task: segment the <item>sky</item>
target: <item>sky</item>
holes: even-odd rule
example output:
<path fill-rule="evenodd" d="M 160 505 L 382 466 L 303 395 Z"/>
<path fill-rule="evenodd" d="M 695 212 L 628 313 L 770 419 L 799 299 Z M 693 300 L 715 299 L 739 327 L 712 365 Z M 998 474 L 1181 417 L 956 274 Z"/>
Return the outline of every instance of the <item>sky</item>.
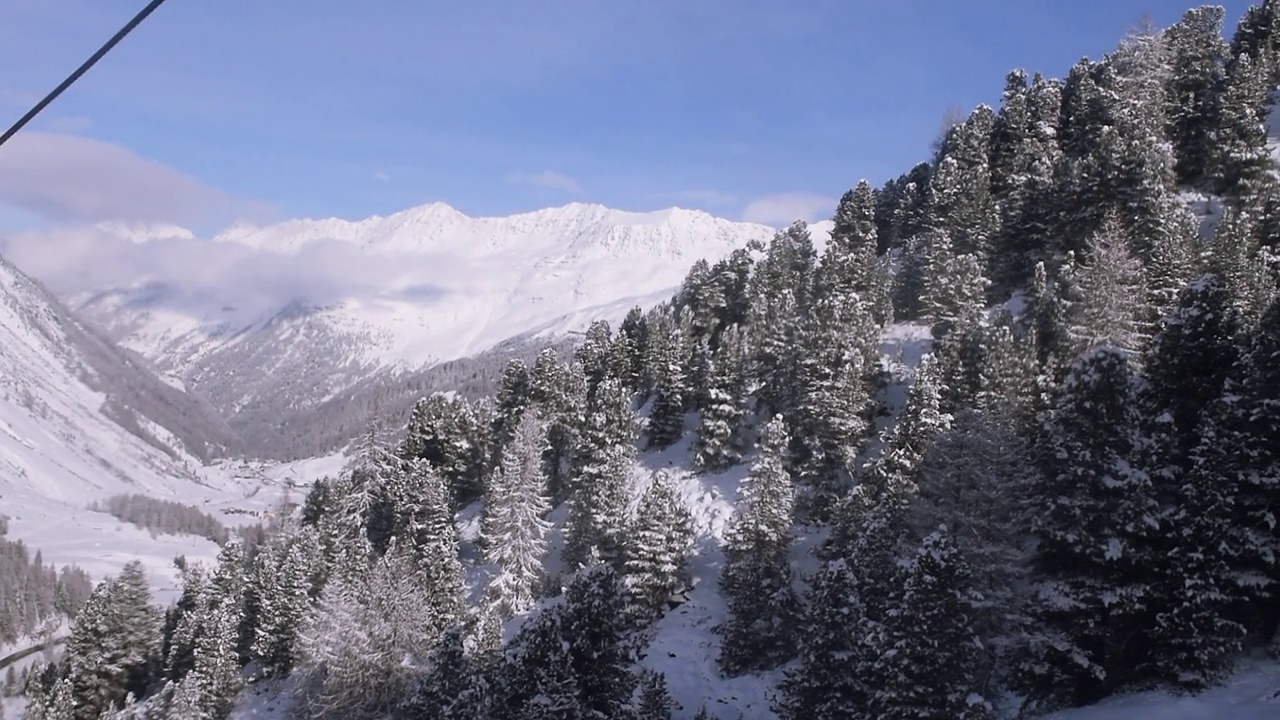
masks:
<path fill-rule="evenodd" d="M 1192 5 L 1163 1 L 953 0 L 477 0 L 465 3 L 430 0 L 170 0 L 0 152 L 0 233 L 110 220 L 177 224 L 207 235 L 232 223 L 333 216 L 356 219 L 441 200 L 470 215 L 504 215 L 578 201 L 638 211 L 678 206 L 774 225 L 830 217 L 836 198 L 863 177 L 879 184 L 926 158 L 948 110 L 998 103 L 1005 73 L 1016 67 L 1061 77 L 1080 56 L 1100 57 L 1145 16 L 1166 27 Z M 8 126 L 146 4 L 143 0 L 0 0 L 0 124 Z M 1249 3 L 1226 2 L 1228 35 Z"/>

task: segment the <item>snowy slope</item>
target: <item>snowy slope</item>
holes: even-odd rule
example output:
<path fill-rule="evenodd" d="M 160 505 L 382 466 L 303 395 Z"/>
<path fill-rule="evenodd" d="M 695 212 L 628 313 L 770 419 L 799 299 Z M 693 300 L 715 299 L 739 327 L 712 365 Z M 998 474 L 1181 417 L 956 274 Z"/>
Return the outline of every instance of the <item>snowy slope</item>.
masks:
<path fill-rule="evenodd" d="M 120 527 L 113 517 L 84 510 L 90 501 L 118 493 L 141 493 L 193 503 L 203 498 L 229 499 L 230 483 L 210 484 L 211 475 L 199 457 L 228 432 L 205 407 L 155 377 L 138 362 L 83 326 L 43 289 L 0 257 L 0 513 L 10 517 L 10 536 L 23 539 L 55 563 L 77 562 L 96 576 L 115 571 L 135 555 L 162 569 L 179 552 L 200 554 L 213 549 L 209 542 L 187 538 L 153 538 L 133 526 Z"/>
<path fill-rule="evenodd" d="M 646 306 L 668 299 L 696 259 L 716 260 L 753 240 L 769 240 L 775 230 L 761 225 L 734 222 L 679 208 L 646 213 L 623 212 L 597 205 L 575 204 L 502 218 L 473 218 L 439 203 L 363 220 L 295 220 L 265 227 L 233 227 L 212 240 L 227 252 L 261 258 L 263 265 L 294 273 L 292 301 L 258 309 L 236 290 L 196 302 L 182 289 L 142 277 L 133 288 L 112 288 L 70 299 L 72 306 L 107 329 L 121 344 L 142 354 L 189 387 L 207 396 L 236 427 L 238 413 L 260 416 L 311 407 L 381 370 L 404 370 L 475 354 L 522 333 L 556 334 L 583 328 L 593 319 L 619 320 L 635 304 Z M 98 228 L 121 233 L 133 242 L 163 243 L 190 241 L 189 235 L 173 229 Z M 322 262 L 331 271 L 333 262 L 345 263 L 358 283 L 307 282 L 306 274 Z"/>

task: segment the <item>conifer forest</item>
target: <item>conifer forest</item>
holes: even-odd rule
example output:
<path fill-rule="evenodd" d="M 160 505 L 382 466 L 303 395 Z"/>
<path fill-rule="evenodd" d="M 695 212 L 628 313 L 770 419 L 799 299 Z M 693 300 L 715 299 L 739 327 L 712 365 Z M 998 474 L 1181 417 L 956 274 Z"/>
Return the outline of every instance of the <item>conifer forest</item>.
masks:
<path fill-rule="evenodd" d="M 295 717 L 319 720 L 732 720 L 752 716 L 724 703 L 676 703 L 669 678 L 646 661 L 655 631 L 695 593 L 712 593 L 724 607 L 705 666 L 708 679 L 766 685 L 770 711 L 783 720 L 985 720 L 1031 718 L 1146 689 L 1193 697 L 1225 682 L 1245 658 L 1280 657 L 1280 178 L 1267 129 L 1280 82 L 1280 1 L 1264 0 L 1228 29 L 1220 6 L 1193 8 L 1171 27 L 1131 32 L 1105 57 L 1081 60 L 1057 77 L 1015 69 L 1004 78 L 1000 107 L 980 106 L 944 131 L 933 156 L 878 187 L 859 181 L 840 198 L 829 241 L 817 242 L 802 221 L 716 262 L 695 262 L 675 296 L 616 325 L 595 321 L 575 345 L 508 362 L 486 398 L 436 392 L 418 400 L 404 425 L 373 424 L 362 432 L 345 471 L 316 483 L 250 541 L 194 510 L 146 526 L 216 535 L 222 545 L 216 564 L 178 560 L 182 593 L 171 606 L 155 602 L 139 562 L 89 589 L 74 570 L 60 575 L 7 544 L 5 574 L 25 577 L 31 600 L 0 595 L 0 638 L 32 625 L 59 606 L 76 616 L 61 656 L 22 674 L 30 720 L 228 720 L 241 696 L 270 687 Z M 708 548 L 676 480 L 676 471 L 740 477 L 722 542 Z M 913 331 L 921 339 L 919 358 L 886 356 L 883 338 Z M 650 481 L 635 483 L 634 466 L 658 466 Z M 118 500 L 120 518 L 151 511 Z M 691 568 L 714 557 L 711 576 Z"/>

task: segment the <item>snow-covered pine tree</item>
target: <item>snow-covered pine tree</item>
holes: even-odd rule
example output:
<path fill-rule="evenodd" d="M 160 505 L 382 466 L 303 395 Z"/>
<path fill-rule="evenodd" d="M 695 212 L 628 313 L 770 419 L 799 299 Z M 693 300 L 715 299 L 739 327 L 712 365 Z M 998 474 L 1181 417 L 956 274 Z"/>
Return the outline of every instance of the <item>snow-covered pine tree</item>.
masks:
<path fill-rule="evenodd" d="M 526 413 L 516 428 L 511 441 L 504 450 L 497 472 L 490 482 L 482 528 L 486 561 L 496 567 L 496 574 L 490 583 L 489 598 L 501 616 L 508 617 L 528 611 L 535 599 L 535 590 L 543 571 L 543 563 L 547 550 L 546 536 L 551 524 L 545 519 L 550 507 L 546 494 L 546 481 L 540 464 L 545 436 L 544 430 L 532 413 Z"/>
<path fill-rule="evenodd" d="M 929 255 L 928 250 L 933 233 L 921 236 L 911 236 L 904 241 L 901 252 L 900 267 L 893 280 L 892 295 L 895 318 L 900 321 L 914 321 L 920 319 L 925 311 L 923 300 L 926 290 L 926 284 L 929 272 Z"/>
<path fill-rule="evenodd" d="M 1215 274 L 1206 274 L 1184 289 L 1176 312 L 1165 317 L 1146 357 L 1146 398 L 1153 418 L 1167 412 L 1172 426 L 1172 435 L 1167 444 L 1167 459 L 1179 466 L 1196 443 L 1197 428 L 1206 408 L 1222 394 L 1224 384 L 1239 358 L 1238 339 L 1241 324 L 1232 307 L 1228 288 Z"/>
<path fill-rule="evenodd" d="M 742 449 L 741 427 L 745 410 L 745 357 L 740 326 L 734 324 L 722 331 L 713 364 L 713 372 L 707 392 L 707 402 L 701 413 L 701 420 L 694 448 L 694 462 L 699 469 L 713 472 L 725 470 L 741 461 Z"/>
<path fill-rule="evenodd" d="M 511 434 L 531 402 L 531 375 L 526 363 L 518 357 L 508 362 L 502 374 L 496 396 L 496 414 L 494 418 L 492 435 L 496 456 L 500 453 L 503 445 L 510 440 Z"/>
<path fill-rule="evenodd" d="M 285 677 L 291 672 L 297 657 L 297 641 L 311 606 L 313 581 L 321 561 L 319 533 L 311 526 L 303 526 L 294 531 L 275 537 L 269 546 L 260 550 L 255 559 L 253 571 L 248 584 L 253 595 L 257 600 L 257 621 L 253 629 L 251 656 L 258 664 L 261 671 L 269 677 Z"/>
<path fill-rule="evenodd" d="M 638 306 L 631 309 L 619 327 L 619 342 L 614 344 L 620 349 L 625 349 L 627 364 L 620 376 L 629 390 L 634 393 L 647 393 L 650 385 L 645 362 L 648 351 L 650 331 L 645 313 Z"/>
<path fill-rule="evenodd" d="M 1261 65 L 1267 69 L 1265 80 L 1273 86 L 1280 78 L 1280 17 L 1275 0 L 1263 0 L 1246 9 L 1239 21 L 1230 43 L 1227 55 L 1228 62 L 1227 73 L 1231 73 L 1233 69 L 1232 65 L 1240 56 L 1248 56 L 1255 65 Z"/>
<path fill-rule="evenodd" d="M 338 577 L 326 584 L 317 604 L 309 613 L 303 630 L 297 639 L 297 659 L 293 672 L 299 706 L 309 718 L 365 718 L 371 700 L 380 685 L 382 666 L 374 638 L 370 637 L 365 617 L 368 588 L 351 584 L 346 578 Z"/>
<path fill-rule="evenodd" d="M 1217 275 L 1227 287 L 1233 312 L 1239 317 L 1241 324 L 1247 327 L 1253 325 L 1260 316 L 1275 287 L 1275 283 L 1256 242 L 1259 231 L 1259 209 L 1251 206 L 1226 208 L 1215 229 L 1208 261 L 1209 270 Z"/>
<path fill-rule="evenodd" d="M 772 667 L 790 658 L 794 652 L 794 633 L 800 604 L 793 587 L 789 553 L 793 542 L 792 527 L 796 493 L 785 462 L 789 443 L 783 418 L 776 415 L 764 428 L 760 440 L 760 454 L 748 477 L 740 486 L 734 518 L 726 536 L 725 552 L 726 560 L 720 581 L 730 615 L 720 629 L 722 639 L 719 663 L 725 674 L 736 675 L 750 670 Z"/>
<path fill-rule="evenodd" d="M 639 706 L 637 710 L 637 720 L 671 720 L 671 714 L 676 705 L 668 693 L 665 675 L 659 672 L 650 670 L 643 673 L 640 680 L 641 689 Z"/>
<path fill-rule="evenodd" d="M 775 711 L 785 720 L 828 720 L 863 717 L 867 711 L 871 689 L 865 683 L 874 658 L 873 647 L 868 641 L 875 627 L 866 617 L 852 570 L 844 559 L 836 559 L 824 563 L 811 580 L 807 609 L 799 626 L 799 665 L 785 674 Z"/>
<path fill-rule="evenodd" d="M 1075 287 L 1079 292 L 1072 302 L 1070 331 L 1076 353 L 1100 344 L 1107 344 L 1133 354 L 1143 349 L 1148 339 L 1144 322 L 1146 315 L 1145 292 L 1141 265 L 1127 249 L 1123 233 L 1118 224 L 1110 223 L 1090 239 L 1088 250 L 1088 262 L 1074 273 Z"/>
<path fill-rule="evenodd" d="M 628 536 L 629 540 L 626 550 L 624 583 L 638 620 L 646 624 L 666 611 L 666 603 L 674 593 L 688 583 L 687 564 L 693 543 L 692 517 L 676 493 L 672 479 L 667 473 L 658 473 L 642 496 Z"/>
<path fill-rule="evenodd" d="M 1219 99 L 1216 134 L 1209 166 L 1219 192 L 1232 197 L 1255 198 L 1261 193 L 1271 162 L 1267 148 L 1266 115 L 1270 69 L 1265 62 L 1258 62 L 1245 53 L 1233 58 Z"/>
<path fill-rule="evenodd" d="M 1244 625 L 1253 634 L 1264 637 L 1274 635 L 1280 616 L 1273 599 L 1280 582 L 1280 539 L 1274 517 L 1276 487 L 1280 485 L 1280 295 L 1264 311 L 1238 366 L 1226 383 L 1223 393 L 1206 411 L 1199 433 L 1199 443 L 1191 453 L 1188 483 L 1200 501 L 1188 509 L 1186 514 L 1197 513 L 1203 523 L 1198 544 L 1191 546 L 1228 566 L 1231 584 L 1223 590 L 1233 598 L 1228 618 Z"/>
<path fill-rule="evenodd" d="M 834 291 L 815 299 L 814 311 L 805 319 L 802 337 L 802 355 L 799 365 L 799 392 L 794 412 L 789 416 L 793 449 L 791 462 L 803 491 L 800 505 L 805 515 L 818 519 L 827 517 L 834 504 L 846 491 L 849 483 L 849 464 L 858 452 L 869 429 L 868 411 L 871 404 L 868 388 L 867 348 L 878 346 L 878 335 L 870 310 L 856 293 Z"/>
<path fill-rule="evenodd" d="M 625 532 L 628 482 L 634 446 L 629 436 L 632 416 L 629 397 L 615 380 L 609 379 L 602 383 L 597 393 L 597 406 L 588 412 L 587 424 L 581 435 L 574 457 L 569 519 L 565 532 L 565 544 L 562 555 L 563 564 L 568 569 L 587 566 L 599 560 L 620 566 Z"/>
<path fill-rule="evenodd" d="M 910 563 L 903 570 L 897 595 L 874 640 L 881 652 L 866 678 L 871 686 L 870 716 L 878 718 L 954 718 L 958 720 L 976 720 L 995 716 L 991 703 L 983 694 L 981 666 L 973 661 L 982 646 L 971 625 L 974 597 L 970 584 L 970 571 L 944 526 L 926 537 Z"/>
<path fill-rule="evenodd" d="M 991 108 L 980 104 L 963 123 L 953 127 L 944 140 L 929 187 L 927 206 L 929 221 L 932 228 L 945 234 L 954 242 L 957 255 L 973 255 L 978 259 L 980 268 L 985 268 L 998 221 L 997 209 L 992 199 L 989 160 L 989 145 L 996 118 Z"/>
<path fill-rule="evenodd" d="M 1164 33 L 1171 55 L 1171 77 L 1166 89 L 1167 134 L 1176 151 L 1178 182 L 1183 183 L 1192 182 L 1205 177 L 1211 166 L 1211 150 L 1218 121 L 1219 96 L 1222 84 L 1226 45 L 1222 38 L 1223 8 L 1219 6 L 1204 6 L 1187 11 L 1180 20 Z"/>
<path fill-rule="evenodd" d="M 559 608 L 562 619 L 563 642 L 567 645 L 570 664 L 576 681 L 578 701 L 586 717 L 619 718 L 628 707 L 637 681 L 630 668 L 635 659 L 635 648 L 630 637 L 626 614 L 627 602 L 621 576 L 609 565 L 599 565 L 585 570 L 577 575 L 566 590 L 564 602 Z"/>
<path fill-rule="evenodd" d="M 509 644 L 497 672 L 492 704 L 492 714 L 495 720 L 552 720 L 587 717 L 579 698 L 578 681 L 565 637 L 565 623 L 559 607 L 545 610 L 526 621 Z"/>
<path fill-rule="evenodd" d="M 947 243 L 941 241 L 934 249 L 926 289 L 925 303 L 933 337 L 932 352 L 938 360 L 943 379 L 942 407 L 949 411 L 972 405 L 977 394 L 983 357 L 983 323 L 986 289 L 989 283 L 982 274 L 979 259 L 972 255 L 951 256 Z"/>
<path fill-rule="evenodd" d="M 1029 555 L 1024 534 L 1028 519 L 1029 491 L 1034 478 L 1031 445 L 1002 413 L 963 411 L 956 416 L 950 429 L 939 433 L 923 455 L 917 475 L 918 495 L 911 508 L 911 524 L 919 537 L 945 524 L 958 553 L 970 569 L 970 586 L 974 592 L 968 611 L 970 627 L 982 643 L 982 652 L 969 659 L 990 687 L 996 685 L 1026 628 L 1024 580 L 1029 572 Z"/>
<path fill-rule="evenodd" d="M 1046 402 L 1040 395 L 1042 385 L 1033 336 L 1029 332 L 1020 337 L 1015 335 L 1012 318 L 1004 312 L 983 330 L 985 352 L 979 372 L 979 388 L 975 400 L 975 408 L 1004 418 L 1012 424 L 1017 432 L 1025 436 L 1033 433 L 1038 413 Z"/>
<path fill-rule="evenodd" d="M 1125 350 L 1102 344 L 1081 355 L 1069 372 L 1057 404 L 1045 420 L 1039 445 L 1041 473 L 1034 476 L 1029 493 L 1039 505 L 1031 510 L 1031 530 L 1037 544 L 1033 559 L 1033 596 L 1028 609 L 1034 626 L 1025 660 L 1018 669 L 1018 681 L 1032 698 L 1076 704 L 1096 700 L 1132 679 L 1132 673 L 1140 664 L 1141 646 L 1124 642 L 1148 622 L 1156 559 L 1151 556 L 1159 526 L 1159 507 L 1150 479 L 1140 464 L 1147 447 L 1142 437 L 1135 379 Z"/>
<path fill-rule="evenodd" d="M 648 424 L 648 447 L 654 449 L 667 448 L 683 436 L 687 390 L 683 359 L 681 355 L 682 339 L 675 328 L 663 324 L 651 339 L 650 351 L 652 363 L 648 369 L 653 378 L 655 396 Z"/>
<path fill-rule="evenodd" d="M 443 393 L 433 393 L 415 406 L 410 418 L 406 434 L 398 453 L 405 460 L 418 459 L 425 460 L 438 469 L 447 482 L 457 506 L 461 507 L 479 498 L 483 491 L 483 482 L 489 442 L 489 431 L 476 409 L 464 399 L 449 396 Z"/>
<path fill-rule="evenodd" d="M 833 218 L 833 229 L 815 276 L 815 295 L 819 297 L 854 292 L 872 305 L 876 304 L 873 295 L 885 293 L 887 289 L 876 275 L 876 253 L 878 242 L 875 220 L 875 197 L 870 185 L 865 179 L 842 197 Z"/>
<path fill-rule="evenodd" d="M 393 563 L 391 567 L 407 567 L 414 577 L 419 595 L 415 613 L 430 623 L 429 635 L 436 635 L 459 619 L 464 609 L 466 588 L 459 556 L 459 538 L 445 485 L 439 474 L 428 463 L 418 460 L 406 464 L 403 480 L 406 491 L 399 494 L 395 541 L 405 558 L 399 565 Z"/>
<path fill-rule="evenodd" d="M 174 562 L 179 571 L 182 591 L 176 603 L 166 612 L 163 632 L 162 655 L 164 662 L 164 675 L 167 680 L 179 681 L 194 667 L 196 643 L 202 629 L 209 592 L 205 568 L 201 563 Z"/>
<path fill-rule="evenodd" d="M 95 590 L 78 617 L 66 646 L 67 667 L 76 720 L 97 720 L 104 711 L 118 709 L 130 692 L 140 697 L 155 678 L 160 659 L 161 619 L 157 610 L 150 605 L 150 593 L 145 572 L 139 560 L 127 563 L 115 578 L 104 581 Z"/>
<path fill-rule="evenodd" d="M 597 387 L 608 376 L 610 349 L 612 342 L 612 331 L 609 323 L 603 320 L 596 320 L 591 323 L 584 336 L 582 344 L 575 350 L 575 360 L 581 366 L 583 375 L 587 382 L 587 399 L 593 398 Z"/>

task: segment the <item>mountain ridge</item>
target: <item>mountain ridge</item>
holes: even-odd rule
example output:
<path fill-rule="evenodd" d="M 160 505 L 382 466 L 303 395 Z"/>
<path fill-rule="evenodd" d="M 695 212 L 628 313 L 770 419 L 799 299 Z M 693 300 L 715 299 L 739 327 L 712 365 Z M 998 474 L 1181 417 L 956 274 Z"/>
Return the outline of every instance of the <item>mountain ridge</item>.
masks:
<path fill-rule="evenodd" d="M 695 260 L 715 261 L 751 243 L 769 241 L 776 229 L 716 217 L 702 211 L 671 208 L 648 212 L 623 211 L 596 204 L 576 203 L 504 217 L 470 217 L 443 203 L 431 203 L 384 216 L 351 221 L 334 218 L 292 220 L 265 226 L 241 225 L 221 232 L 206 242 L 226 252 L 294 274 L 271 282 L 294 282 L 302 289 L 256 311 L 235 297 L 235 290 L 193 300 L 179 284 L 149 277 L 130 287 L 105 288 L 68 297 L 68 303 L 125 347 L 140 354 L 182 385 L 205 394 L 241 435 L 256 435 L 268 419 L 316 406 L 382 372 L 408 372 L 480 353 L 513 338 L 544 339 L 582 328 L 597 318 L 616 323 L 635 305 L 650 307 L 671 296 Z M 153 243 L 191 243 L 188 237 L 171 229 L 154 233 L 132 227 L 127 239 Z M 825 223 L 819 223 L 814 233 L 821 242 Z M 308 272 L 325 279 L 311 284 Z M 350 269 L 350 281 L 338 276 Z"/>

